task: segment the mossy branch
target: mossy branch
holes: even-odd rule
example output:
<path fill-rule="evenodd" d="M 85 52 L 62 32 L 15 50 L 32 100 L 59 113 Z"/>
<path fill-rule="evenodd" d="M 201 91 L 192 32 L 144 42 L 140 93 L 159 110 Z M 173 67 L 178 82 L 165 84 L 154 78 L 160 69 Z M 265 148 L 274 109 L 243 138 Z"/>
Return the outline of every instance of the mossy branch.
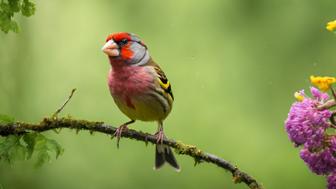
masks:
<path fill-rule="evenodd" d="M 0 136 L 20 135 L 24 135 L 36 132 L 40 133 L 46 131 L 52 130 L 59 134 L 61 128 L 75 129 L 77 133 L 81 130 L 87 130 L 91 133 L 96 132 L 104 133 L 113 137 L 117 129 L 116 127 L 101 122 L 82 120 L 74 119 L 70 117 L 66 117 L 58 118 L 58 114 L 63 110 L 72 97 L 76 89 L 73 89 L 69 96 L 60 108 L 50 117 L 44 118 L 41 122 L 36 124 L 21 122 L 15 122 L 10 118 L 5 116 L 1 118 L 6 122 L 0 122 Z M 204 162 L 212 163 L 232 173 L 234 183 L 245 183 L 250 189 L 262 189 L 262 187 L 256 180 L 227 161 L 215 155 L 203 151 L 192 145 L 185 144 L 181 142 L 165 138 L 163 143 L 175 149 L 178 154 L 187 155 L 195 159 L 195 165 Z M 156 136 L 131 129 L 128 129 L 122 132 L 121 137 L 145 142 L 147 146 L 148 142 L 156 145 L 157 140 Z M 58 156 L 61 152 L 57 152 Z"/>
<path fill-rule="evenodd" d="M 98 132 L 113 136 L 117 128 L 102 122 L 98 122 L 83 120 L 79 120 L 66 117 L 59 118 L 55 117 L 50 118 L 44 118 L 41 122 L 36 124 L 21 122 L 17 122 L 6 124 L 0 124 L 0 136 L 19 135 L 24 134 L 30 132 L 42 132 L 52 130 L 56 131 L 63 128 L 73 129 L 77 131 L 83 130 L 87 130 L 92 133 L 94 132 Z M 222 168 L 231 172 L 233 176 L 233 180 L 236 184 L 242 182 L 248 185 L 252 189 L 261 189 L 262 187 L 256 180 L 227 161 L 215 155 L 208 153 L 204 152 L 193 145 L 188 145 L 181 142 L 176 141 L 172 139 L 164 139 L 163 143 L 175 149 L 178 154 L 187 155 L 195 159 L 195 163 L 208 162 L 216 165 Z M 148 143 L 156 144 L 156 137 L 153 135 L 130 129 L 123 132 L 121 137 L 127 138 Z"/>

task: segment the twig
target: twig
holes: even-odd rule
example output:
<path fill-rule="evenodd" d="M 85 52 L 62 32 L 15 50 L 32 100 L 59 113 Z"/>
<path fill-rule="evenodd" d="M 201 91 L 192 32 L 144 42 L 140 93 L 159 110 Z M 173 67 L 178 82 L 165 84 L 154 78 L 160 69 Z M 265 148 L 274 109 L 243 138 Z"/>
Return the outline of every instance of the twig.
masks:
<path fill-rule="evenodd" d="M 323 104 L 317 107 L 318 110 L 324 110 L 329 109 L 335 106 L 336 106 L 336 103 L 334 99 L 330 99 L 332 100 L 329 100 Z"/>
<path fill-rule="evenodd" d="M 68 98 L 67 99 L 60 108 L 56 110 L 56 112 L 51 116 L 54 118 L 56 118 L 58 115 L 64 108 L 70 100 L 71 99 L 73 95 L 76 90 L 76 88 L 72 89 L 72 90 Z"/>
<path fill-rule="evenodd" d="M 0 136 L 17 135 L 24 134 L 28 132 L 41 132 L 63 128 L 75 129 L 76 131 L 83 130 L 87 130 L 91 132 L 98 132 L 107 134 L 112 136 L 115 132 L 117 128 L 110 125 L 105 124 L 102 122 L 95 122 L 83 120 L 78 120 L 70 118 L 54 118 L 44 118 L 43 121 L 38 124 L 33 124 L 29 123 L 19 122 L 8 124 L 0 124 Z M 182 154 L 187 155 L 195 159 L 196 163 L 206 162 L 214 164 L 222 168 L 231 172 L 235 183 L 244 182 L 250 189 L 262 189 L 262 187 L 256 180 L 227 161 L 215 155 L 208 153 L 204 152 L 196 147 L 192 145 L 188 145 L 181 142 L 178 142 L 172 139 L 164 139 L 163 143 L 175 149 L 178 154 Z M 150 142 L 151 143 L 156 144 L 156 137 L 153 135 L 130 129 L 128 129 L 122 133 L 121 137 L 142 141 L 146 143 Z"/>

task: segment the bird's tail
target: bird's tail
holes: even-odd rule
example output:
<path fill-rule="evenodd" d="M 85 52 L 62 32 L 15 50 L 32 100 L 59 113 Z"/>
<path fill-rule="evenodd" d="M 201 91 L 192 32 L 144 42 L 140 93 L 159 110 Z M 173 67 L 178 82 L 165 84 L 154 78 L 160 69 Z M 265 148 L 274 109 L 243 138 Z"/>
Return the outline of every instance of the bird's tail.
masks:
<path fill-rule="evenodd" d="M 166 161 L 170 165 L 178 172 L 180 171 L 180 167 L 177 162 L 171 149 L 169 146 L 162 144 L 156 144 L 155 159 L 155 165 L 154 169 L 156 170 L 161 168 L 164 164 Z"/>

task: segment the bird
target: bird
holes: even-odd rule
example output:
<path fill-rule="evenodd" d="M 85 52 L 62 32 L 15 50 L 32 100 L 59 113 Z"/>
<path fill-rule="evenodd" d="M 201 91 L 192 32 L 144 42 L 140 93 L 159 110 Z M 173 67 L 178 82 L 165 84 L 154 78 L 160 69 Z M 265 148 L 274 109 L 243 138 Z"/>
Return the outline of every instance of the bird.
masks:
<path fill-rule="evenodd" d="M 111 67 L 108 76 L 108 84 L 111 95 L 115 103 L 122 113 L 126 115 L 130 120 L 117 128 L 114 134 L 117 141 L 117 146 L 119 149 L 119 142 L 123 131 L 127 130 L 129 125 L 138 120 L 143 121 L 152 121 L 157 122 L 156 142 L 155 149 L 155 159 L 154 170 L 160 169 L 166 162 L 177 171 L 180 171 L 180 167 L 170 147 L 164 144 L 163 141 L 166 137 L 163 130 L 163 122 L 171 111 L 174 99 L 171 85 L 165 74 L 159 66 L 152 58 L 149 53 L 148 49 L 144 42 L 135 34 L 127 32 L 118 32 L 108 35 L 101 50 L 107 55 Z"/>

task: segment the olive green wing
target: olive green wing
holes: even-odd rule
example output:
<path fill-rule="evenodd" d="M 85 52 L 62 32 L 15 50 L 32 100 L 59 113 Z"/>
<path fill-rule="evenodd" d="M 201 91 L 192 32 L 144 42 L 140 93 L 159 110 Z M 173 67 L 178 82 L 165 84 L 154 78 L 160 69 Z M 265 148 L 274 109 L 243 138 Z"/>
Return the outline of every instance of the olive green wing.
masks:
<path fill-rule="evenodd" d="M 164 92 L 171 96 L 172 100 L 174 100 L 174 96 L 173 94 L 171 85 L 165 74 L 159 66 L 160 65 L 156 64 L 153 60 L 151 60 L 145 65 L 151 66 L 155 69 L 154 70 L 158 76 L 158 83 L 159 83 L 161 88 L 162 88 Z"/>

